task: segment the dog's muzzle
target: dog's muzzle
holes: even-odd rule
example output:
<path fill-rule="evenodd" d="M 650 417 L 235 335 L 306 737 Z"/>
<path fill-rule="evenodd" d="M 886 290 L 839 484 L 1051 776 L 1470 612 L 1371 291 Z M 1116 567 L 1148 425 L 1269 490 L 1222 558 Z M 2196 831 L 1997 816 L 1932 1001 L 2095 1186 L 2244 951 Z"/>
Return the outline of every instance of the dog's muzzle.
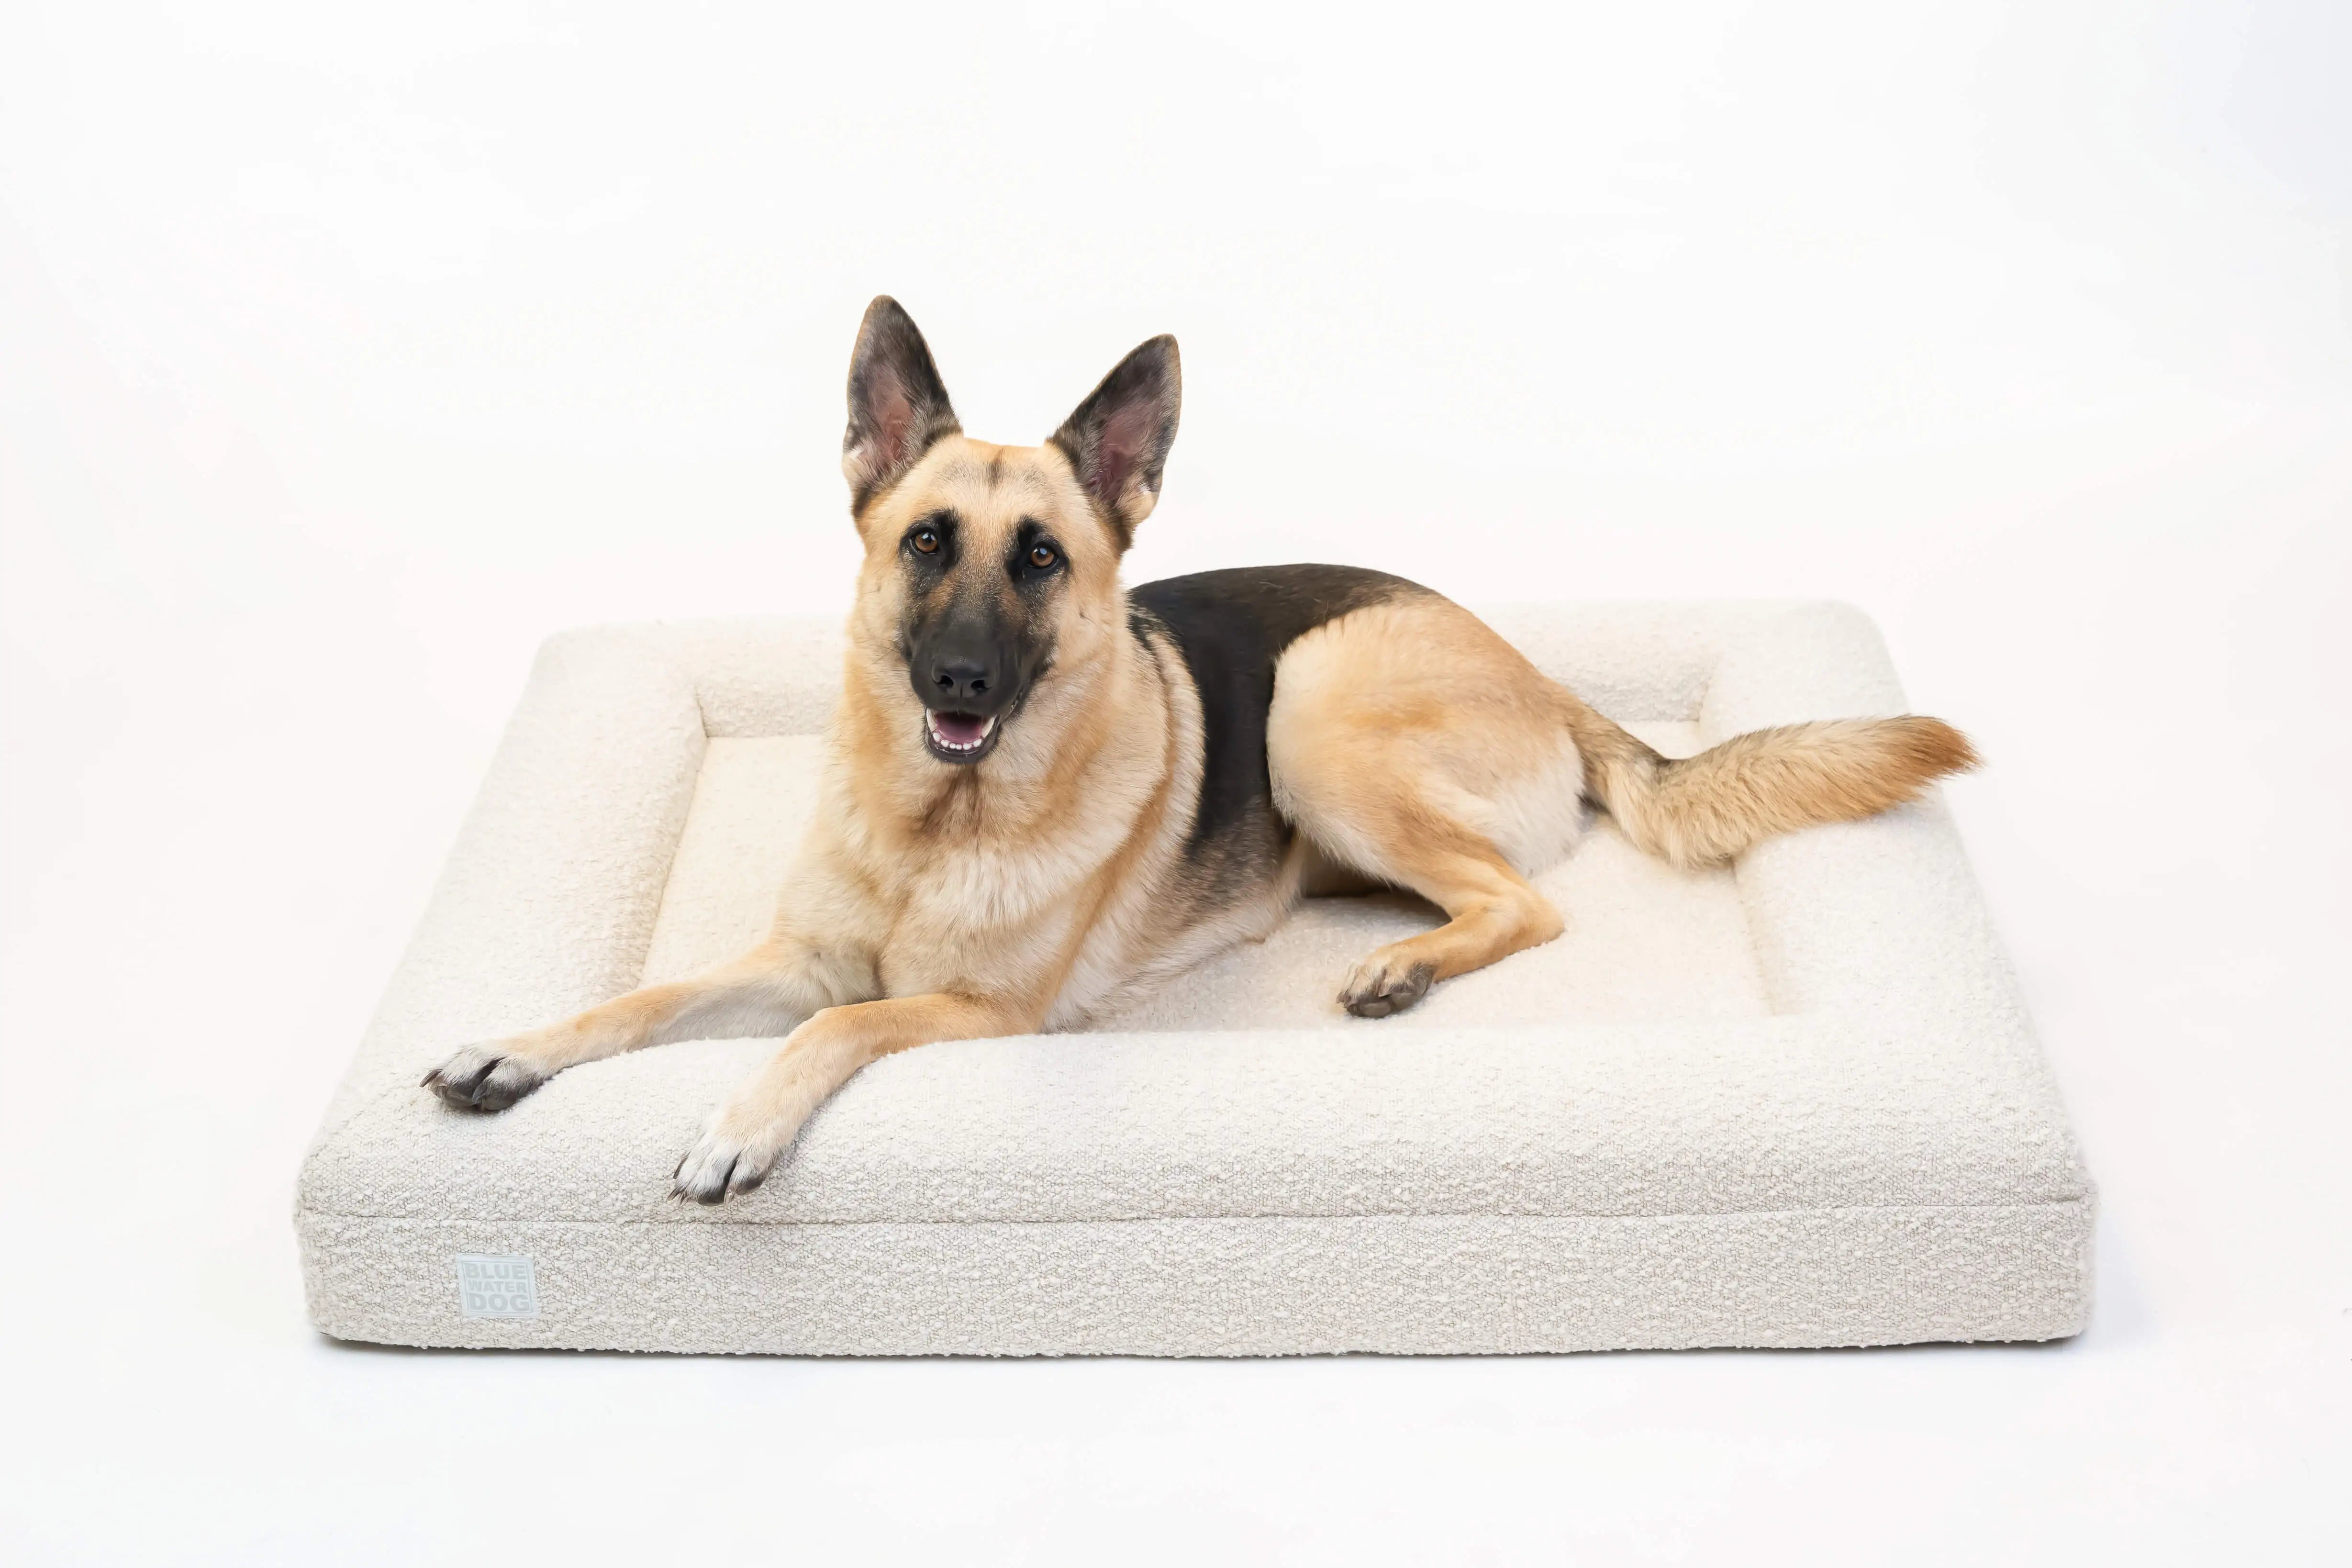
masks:
<path fill-rule="evenodd" d="M 932 757 L 959 765 L 977 762 L 992 749 L 1004 719 L 1017 698 L 1014 658 L 989 639 L 950 634 L 913 653 L 908 669 L 916 692 L 924 703 L 924 738 Z"/>

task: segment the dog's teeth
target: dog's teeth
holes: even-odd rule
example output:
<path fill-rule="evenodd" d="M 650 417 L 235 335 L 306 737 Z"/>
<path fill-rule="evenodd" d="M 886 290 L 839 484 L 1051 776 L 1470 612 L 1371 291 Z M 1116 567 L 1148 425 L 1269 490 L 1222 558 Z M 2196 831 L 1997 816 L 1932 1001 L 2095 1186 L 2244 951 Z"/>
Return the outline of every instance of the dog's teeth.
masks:
<path fill-rule="evenodd" d="M 978 736 L 969 741 L 953 738 L 942 733 L 935 718 L 929 721 L 929 735 L 935 744 L 944 749 L 956 752 L 974 752 L 985 745 L 996 727 L 998 716 L 990 716 L 983 719 Z"/>

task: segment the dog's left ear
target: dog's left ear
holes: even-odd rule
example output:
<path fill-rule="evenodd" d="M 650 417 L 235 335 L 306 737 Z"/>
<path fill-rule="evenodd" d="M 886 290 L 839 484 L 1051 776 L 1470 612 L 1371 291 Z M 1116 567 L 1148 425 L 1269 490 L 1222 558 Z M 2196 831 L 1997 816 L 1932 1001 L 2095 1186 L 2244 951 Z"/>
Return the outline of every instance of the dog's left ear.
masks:
<path fill-rule="evenodd" d="M 1176 339 L 1163 334 L 1140 345 L 1123 359 L 1049 439 L 1072 463 L 1081 482 L 1119 533 L 1122 548 L 1131 543 L 1134 530 L 1154 508 L 1160 490 L 1165 464 L 1177 431 L 1181 403 L 1181 367 Z"/>

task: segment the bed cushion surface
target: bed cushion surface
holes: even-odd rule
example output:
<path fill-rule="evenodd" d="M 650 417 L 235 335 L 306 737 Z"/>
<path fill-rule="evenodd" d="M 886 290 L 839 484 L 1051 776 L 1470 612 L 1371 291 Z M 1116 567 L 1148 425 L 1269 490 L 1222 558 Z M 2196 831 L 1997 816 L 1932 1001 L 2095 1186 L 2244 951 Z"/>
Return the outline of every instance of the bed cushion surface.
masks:
<path fill-rule="evenodd" d="M 1314 900 L 1268 941 L 1228 953 L 1087 1032 L 928 1046 L 869 1066 L 814 1117 L 764 1188 L 717 1209 L 673 1203 L 667 1176 L 706 1113 L 775 1041 L 690 1041 L 572 1070 L 499 1117 L 454 1113 L 415 1085 L 447 1051 L 730 956 L 762 930 L 814 798 L 841 643 L 830 623 L 773 621 L 592 629 L 551 639 L 417 934 L 304 1166 L 296 1210 L 313 1321 L 340 1337 L 417 1344 L 881 1354 L 1462 1352 L 2056 1337 L 2078 1331 L 2087 1309 L 2091 1186 L 1955 834 L 1938 800 L 1767 842 L 1726 872 L 1683 873 L 1632 851 L 1604 822 L 1540 883 L 1569 920 L 1561 939 L 1447 984 L 1394 1019 L 1352 1019 L 1334 998 L 1352 959 L 1435 918 L 1405 897 Z M 1487 613 L 1538 664 L 1669 753 L 1769 723 L 1904 711 L 1877 633 L 1854 611 L 1816 603 L 1521 607 Z M 529 1260 L 531 1316 L 468 1316 L 459 1260 Z"/>

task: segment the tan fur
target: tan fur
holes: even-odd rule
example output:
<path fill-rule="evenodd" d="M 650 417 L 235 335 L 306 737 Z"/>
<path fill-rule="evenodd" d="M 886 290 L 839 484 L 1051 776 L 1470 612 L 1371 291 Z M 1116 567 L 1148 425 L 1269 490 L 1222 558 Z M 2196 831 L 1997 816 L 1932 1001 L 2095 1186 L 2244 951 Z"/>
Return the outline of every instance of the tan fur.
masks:
<path fill-rule="evenodd" d="M 1443 925 L 1367 956 L 1343 981 L 1341 1003 L 1373 1018 L 1412 1005 L 1428 987 L 1558 936 L 1563 919 L 1527 878 L 1567 854 L 1581 831 L 1587 797 L 1604 804 L 1637 844 L 1685 866 L 1720 862 L 1771 832 L 1871 814 L 1976 759 L 1964 738 L 1935 719 L 1841 721 L 1744 735 L 1687 761 L 1668 761 L 1547 678 L 1467 611 L 1404 583 L 1297 638 L 1277 661 L 1265 744 L 1276 812 L 1296 837 L 1255 879 L 1220 880 L 1187 850 L 1204 768 L 1204 714 L 1182 657 L 1164 636 L 1131 631 L 1119 558 L 1157 497 L 1158 468 L 1118 462 L 1172 436 L 1173 340 L 1139 349 L 1047 445 L 1003 447 L 963 436 L 911 321 L 879 299 L 861 334 L 844 465 L 866 553 L 851 612 L 842 699 L 831 731 L 821 803 L 769 935 L 752 952 L 690 980 L 642 988 L 555 1025 L 461 1050 L 425 1081 L 452 1104 L 498 1111 L 564 1069 L 670 1040 L 780 1034 L 779 1051 L 715 1113 L 675 1175 L 677 1194 L 710 1203 L 759 1186 L 816 1106 L 868 1061 L 924 1042 L 1076 1026 L 1232 944 L 1265 936 L 1307 885 L 1392 885 L 1416 891 L 1445 913 Z M 1051 616 L 1051 661 L 976 764 L 949 765 L 931 756 L 900 627 L 925 593 L 1001 596 L 985 609 Z M 948 508 L 973 559 L 996 559 L 1041 526 L 1064 546 L 1066 575 L 1047 600 L 1022 601 L 1003 573 L 970 572 L 916 589 L 900 556 L 911 531 Z M 1132 407 L 1137 383 L 1168 396 L 1164 428 Z M 1141 355 L 1164 380 L 1119 381 Z"/>
<path fill-rule="evenodd" d="M 1433 594 L 1422 594 L 1349 613 L 1300 638 L 1280 662 L 1268 727 L 1269 761 L 1277 808 L 1328 857 L 1377 881 L 1422 894 L 1450 917 L 1438 930 L 1381 948 L 1359 964 L 1340 989 L 1342 1004 L 1375 1017 L 1411 1004 L 1432 984 L 1553 938 L 1564 927 L 1560 915 L 1521 873 L 1550 865 L 1568 851 L 1580 830 L 1580 766 L 1561 691 L 1474 616 Z"/>
<path fill-rule="evenodd" d="M 1743 734 L 1687 759 L 1667 759 L 1580 703 L 1572 724 L 1587 756 L 1587 787 L 1638 846 L 1685 868 L 1723 863 L 1767 836 L 1810 825 L 1858 820 L 1913 800 L 1935 779 L 1976 767 L 1979 759 L 1964 736 L 1938 719 L 1915 716 L 1815 722 Z"/>
<path fill-rule="evenodd" d="M 942 993 L 873 1000 L 829 1008 L 818 1012 L 794 1031 L 789 1042 L 737 1091 L 679 1163 L 673 1178 L 681 1194 L 745 1192 L 759 1186 L 805 1119 L 857 1071 L 884 1056 L 921 1044 L 1020 1032 L 1039 1027 L 1035 1014 L 1003 998 Z"/>

